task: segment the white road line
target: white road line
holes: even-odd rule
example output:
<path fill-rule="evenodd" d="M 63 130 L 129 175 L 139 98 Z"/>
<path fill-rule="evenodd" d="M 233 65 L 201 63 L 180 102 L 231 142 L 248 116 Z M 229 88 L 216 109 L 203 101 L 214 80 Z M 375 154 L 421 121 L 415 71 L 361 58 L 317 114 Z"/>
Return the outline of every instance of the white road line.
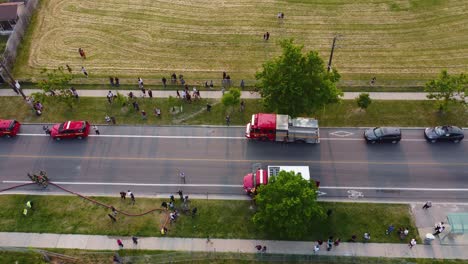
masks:
<path fill-rule="evenodd" d="M 381 190 L 402 191 L 439 191 L 452 192 L 456 192 L 460 191 L 461 192 L 468 191 L 468 188 L 416 188 L 394 187 L 360 187 L 354 186 L 350 187 L 344 186 L 320 186 L 319 190 L 320 189 L 325 189 L 346 190 Z"/>
<path fill-rule="evenodd" d="M 244 140 L 248 139 L 244 137 L 239 137 L 217 136 L 178 136 L 156 135 L 106 135 L 102 134 L 100 135 L 89 135 L 89 137 L 116 138 L 157 138 L 180 139 L 229 139 Z M 364 141 L 364 138 L 342 138 L 336 137 L 338 138 L 320 138 L 321 140 L 328 141 Z M 39 136 L 44 137 L 49 136 L 44 134 L 38 134 L 20 133 L 17 135 L 24 136 Z M 414 141 L 416 142 L 425 141 L 425 139 L 402 139 L 402 141 Z"/>
<path fill-rule="evenodd" d="M 171 187 L 185 186 L 190 187 L 220 187 L 237 188 L 241 188 L 244 186 L 240 185 L 233 185 L 211 184 L 161 184 L 139 183 L 120 183 L 92 182 L 58 182 L 54 181 L 53 183 L 61 185 L 95 185 L 118 186 L 148 186 Z M 3 183 L 9 183 L 20 184 L 31 183 L 31 181 L 11 181 L 5 180 L 7 181 L 3 181 Z"/>
<path fill-rule="evenodd" d="M 148 186 L 171 187 L 176 186 L 199 187 L 220 187 L 237 188 L 241 188 L 243 185 L 234 185 L 212 184 L 162 184 L 140 183 L 117 183 L 95 182 L 57 182 L 53 182 L 60 185 L 95 185 L 118 186 Z M 384 190 L 407 191 L 434 191 L 457 192 L 463 192 L 468 191 L 468 188 L 410 188 L 388 187 L 369 187 L 347 186 L 320 186 L 319 190 L 320 189 L 343 190 Z M 6 180 L 1 183 L 11 183 L 18 184 L 31 183 L 31 181 L 14 181 Z"/>

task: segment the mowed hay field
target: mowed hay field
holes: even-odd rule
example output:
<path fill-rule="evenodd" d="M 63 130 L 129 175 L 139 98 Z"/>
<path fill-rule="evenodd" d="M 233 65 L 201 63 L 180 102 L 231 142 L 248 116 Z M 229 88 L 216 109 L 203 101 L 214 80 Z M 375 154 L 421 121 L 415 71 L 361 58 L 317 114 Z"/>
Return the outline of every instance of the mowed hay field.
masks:
<path fill-rule="evenodd" d="M 237 84 L 241 78 L 252 84 L 255 72 L 260 69 L 263 62 L 279 54 L 278 39 L 293 37 L 300 44 L 304 44 L 306 50 L 317 50 L 327 63 L 333 37 L 340 33 L 332 65 L 343 75 L 342 85 L 367 85 L 371 77 L 376 76 L 378 85 L 404 85 L 421 84 L 428 79 L 435 78 L 442 69 L 448 69 L 450 73 L 466 72 L 468 68 L 468 1 L 458 0 L 223 0 L 42 0 L 19 56 L 14 73 L 23 79 L 38 79 L 41 69 L 70 65 L 83 83 L 99 83 L 110 75 L 119 76 L 123 82 L 141 76 L 148 82 L 160 83 L 160 78 L 173 72 L 184 75 L 186 80 L 193 83 L 213 79 L 218 83 L 225 70 Z M 80 46 L 85 50 L 88 58 L 83 62 L 77 51 Z M 83 64 L 91 77 L 85 80 L 79 70 Z M 286 13 L 284 21 L 279 21 L 276 16 L 279 11 Z M 267 30 L 271 35 L 269 42 L 263 41 L 263 35 Z"/>

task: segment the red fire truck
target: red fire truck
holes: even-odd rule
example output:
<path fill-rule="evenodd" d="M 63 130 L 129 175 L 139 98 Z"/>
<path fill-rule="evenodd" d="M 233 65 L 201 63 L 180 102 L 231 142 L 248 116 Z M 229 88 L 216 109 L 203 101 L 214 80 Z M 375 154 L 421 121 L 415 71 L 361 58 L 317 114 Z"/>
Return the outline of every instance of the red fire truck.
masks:
<path fill-rule="evenodd" d="M 287 115 L 260 113 L 252 115 L 251 122 L 246 125 L 246 129 L 245 136 L 250 139 L 265 141 L 296 142 L 307 143 L 320 143 L 318 120 L 311 118 L 297 117 L 299 118 L 292 118 Z"/>
<path fill-rule="evenodd" d="M 258 186 L 267 184 L 271 176 L 277 176 L 280 171 L 293 172 L 297 174 L 300 174 L 302 178 L 309 181 L 311 180 L 309 166 L 268 166 L 265 170 L 260 163 L 256 163 L 252 165 L 252 172 L 244 176 L 243 181 L 243 187 L 245 191 L 248 195 L 255 194 Z M 320 186 L 320 182 L 316 180 L 313 180 L 318 188 Z"/>

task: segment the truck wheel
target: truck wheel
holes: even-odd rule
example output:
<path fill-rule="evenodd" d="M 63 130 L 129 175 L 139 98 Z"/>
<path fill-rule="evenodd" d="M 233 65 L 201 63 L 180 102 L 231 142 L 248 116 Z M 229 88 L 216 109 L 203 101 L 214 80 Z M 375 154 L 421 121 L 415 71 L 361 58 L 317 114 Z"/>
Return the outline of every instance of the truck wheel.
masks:
<path fill-rule="evenodd" d="M 8 134 L 4 136 L 7 138 L 10 138 L 12 136 Z"/>

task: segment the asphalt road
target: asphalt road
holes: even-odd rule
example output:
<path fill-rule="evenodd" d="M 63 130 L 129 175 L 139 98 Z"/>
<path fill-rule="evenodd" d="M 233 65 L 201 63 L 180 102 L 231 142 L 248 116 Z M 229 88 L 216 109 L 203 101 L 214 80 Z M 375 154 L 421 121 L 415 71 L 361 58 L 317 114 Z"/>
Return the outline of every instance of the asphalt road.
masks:
<path fill-rule="evenodd" d="M 106 126 L 100 127 L 101 135 L 82 140 L 64 140 L 57 142 L 44 135 L 40 125 L 24 125 L 19 136 L 12 139 L 0 138 L 0 189 L 6 188 L 28 180 L 26 173 L 30 171 L 46 170 L 52 181 L 76 191 L 86 193 L 116 193 L 130 189 L 135 193 L 149 195 L 173 193 L 180 189 L 190 194 L 217 194 L 244 195 L 241 185 L 243 176 L 250 171 L 252 163 L 260 162 L 264 165 L 309 165 L 312 177 L 321 182 L 322 198 L 378 199 L 462 201 L 468 199 L 468 142 L 431 144 L 424 141 L 422 129 L 403 129 L 403 140 L 398 144 L 367 145 L 362 138 L 363 129 L 351 128 L 321 129 L 321 143 L 316 145 L 304 144 L 287 144 L 260 142 L 250 142 L 243 137 L 244 127 L 158 127 Z M 185 172 L 187 182 L 182 184 L 178 172 Z M 34 185 L 22 190 L 39 190 Z M 55 191 L 51 188 L 44 192 Z"/>

